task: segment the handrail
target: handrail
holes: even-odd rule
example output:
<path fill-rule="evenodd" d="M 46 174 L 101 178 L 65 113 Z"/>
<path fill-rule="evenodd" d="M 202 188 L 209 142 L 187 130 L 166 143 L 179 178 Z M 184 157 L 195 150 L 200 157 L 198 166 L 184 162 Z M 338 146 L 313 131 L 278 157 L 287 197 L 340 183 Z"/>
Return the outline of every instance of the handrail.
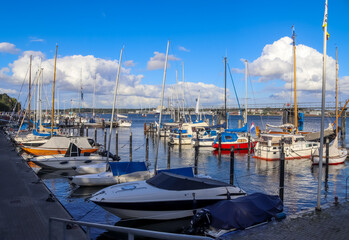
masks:
<path fill-rule="evenodd" d="M 78 221 L 53 217 L 50 217 L 49 222 L 49 240 L 53 240 L 52 228 L 51 226 L 53 221 L 61 222 L 66 223 L 62 226 L 65 228 L 67 223 L 80 225 L 88 227 L 86 233 L 89 238 L 90 227 L 97 228 L 115 232 L 126 233 L 128 234 L 128 239 L 133 240 L 135 236 L 139 236 L 148 237 L 156 239 L 160 239 L 177 240 L 179 239 L 184 240 L 213 240 L 212 238 L 203 236 L 196 236 L 192 235 L 180 234 L 161 232 L 149 230 L 140 229 L 125 227 L 117 226 L 113 226 L 104 224 L 85 222 Z M 63 235 L 63 239 L 66 239 L 66 236 Z M 64 230 L 64 235 L 67 233 Z"/>

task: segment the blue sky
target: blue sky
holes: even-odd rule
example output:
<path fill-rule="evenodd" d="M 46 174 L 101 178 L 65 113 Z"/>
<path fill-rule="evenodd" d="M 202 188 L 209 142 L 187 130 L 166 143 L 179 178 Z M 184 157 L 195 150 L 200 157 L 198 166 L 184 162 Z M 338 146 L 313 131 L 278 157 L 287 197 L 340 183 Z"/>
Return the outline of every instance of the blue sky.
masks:
<path fill-rule="evenodd" d="M 57 83 L 61 105 L 63 100 L 77 104 L 78 91 L 81 81 L 85 97 L 84 106 L 91 106 L 94 81 L 97 85 L 97 107 L 108 107 L 112 106 L 112 96 L 120 50 L 125 45 L 119 92 L 119 107 L 145 107 L 158 106 L 163 73 L 163 58 L 168 40 L 170 40 L 170 58 L 166 81 L 167 88 L 166 95 L 173 99 L 177 99 L 177 91 L 175 70 L 178 70 L 179 80 L 182 80 L 182 65 L 184 63 L 186 106 L 193 106 L 199 89 L 201 93 L 201 105 L 206 106 L 218 106 L 223 104 L 224 72 L 223 57 L 227 55 L 240 100 L 243 101 L 245 89 L 243 59 L 249 60 L 249 73 L 253 90 L 248 90 L 250 103 L 286 103 L 291 101 L 290 81 L 293 76 L 293 69 L 290 64 L 292 53 L 292 44 L 289 39 L 292 35 L 291 25 L 295 25 L 297 52 L 297 71 L 300 102 L 320 102 L 321 90 L 321 56 L 323 49 L 323 33 L 322 28 L 325 0 L 295 1 L 266 1 L 249 0 L 245 1 L 57 1 L 7 1 L 3 3 L 0 12 L 1 31 L 0 36 L 0 91 L 9 93 L 12 97 L 17 97 L 28 66 L 30 53 L 38 57 L 33 67 L 33 77 L 41 62 L 44 69 L 44 78 L 47 83 L 53 78 L 53 61 L 56 42 L 58 44 Z M 333 101 L 334 69 L 335 47 L 338 46 L 339 74 L 341 99 L 345 99 L 349 92 L 349 59 L 348 55 L 349 51 L 349 0 L 330 0 L 328 14 L 328 31 L 330 35 L 327 53 L 329 57 L 327 101 Z M 228 76 L 229 104 L 236 104 L 230 79 Z M 23 91 L 20 101 L 24 102 L 27 92 Z M 48 84 L 46 93 L 50 95 L 51 88 Z"/>

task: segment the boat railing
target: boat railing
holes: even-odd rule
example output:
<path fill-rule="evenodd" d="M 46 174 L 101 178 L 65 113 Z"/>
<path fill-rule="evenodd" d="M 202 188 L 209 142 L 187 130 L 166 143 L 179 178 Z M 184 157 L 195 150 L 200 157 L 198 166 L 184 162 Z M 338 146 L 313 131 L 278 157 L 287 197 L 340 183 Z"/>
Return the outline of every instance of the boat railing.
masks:
<path fill-rule="evenodd" d="M 78 221 L 66 219 L 51 217 L 49 220 L 49 240 L 56 239 L 57 235 L 53 235 L 53 222 L 60 222 L 64 224 L 62 224 L 63 232 L 63 239 L 67 239 L 67 232 L 68 226 L 77 225 L 86 227 L 86 238 L 90 240 L 90 229 L 95 228 L 121 233 L 126 233 L 128 236 L 128 240 L 133 240 L 137 236 L 148 237 L 154 239 L 165 239 L 172 240 L 170 239 L 177 240 L 179 239 L 184 240 L 214 240 L 209 237 L 181 234 L 162 232 L 140 229 L 125 227 L 117 226 L 113 226 L 104 224 L 85 222 Z"/>

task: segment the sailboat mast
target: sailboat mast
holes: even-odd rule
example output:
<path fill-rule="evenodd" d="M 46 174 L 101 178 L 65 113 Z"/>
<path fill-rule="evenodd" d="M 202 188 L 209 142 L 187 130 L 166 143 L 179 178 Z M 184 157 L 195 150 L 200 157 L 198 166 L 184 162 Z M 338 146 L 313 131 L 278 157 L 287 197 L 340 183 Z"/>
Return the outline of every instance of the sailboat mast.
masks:
<path fill-rule="evenodd" d="M 294 65 L 294 101 L 295 105 L 294 106 L 295 110 L 295 114 L 294 117 L 296 133 L 298 133 L 298 114 L 297 99 L 297 95 L 296 78 L 296 53 L 295 38 L 295 34 L 294 25 L 293 27 L 293 33 L 292 37 L 293 41 L 293 47 Z"/>
<path fill-rule="evenodd" d="M 117 75 L 116 82 L 114 90 L 114 98 L 112 112 L 110 123 L 109 138 L 108 142 L 108 146 L 107 161 L 108 163 L 108 156 L 110 151 L 111 137 L 112 130 L 113 124 L 114 114 L 116 101 L 117 93 L 118 86 L 120 73 L 121 69 L 121 64 L 122 56 L 124 48 L 122 48 L 121 51 L 119 61 L 118 67 L 118 71 Z"/>
<path fill-rule="evenodd" d="M 162 89 L 160 110 L 159 123 L 157 130 L 157 135 L 156 142 L 157 140 L 156 149 L 156 153 L 154 165 L 154 174 L 156 174 L 157 168 L 158 153 L 160 134 L 160 130 L 162 117 L 163 103 L 164 95 L 165 83 L 167 66 L 168 58 L 168 54 L 170 41 L 168 41 L 167 46 L 166 56 L 164 70 L 163 80 Z"/>
<path fill-rule="evenodd" d="M 247 65 L 248 61 L 246 59 L 245 62 L 245 114 L 244 121 L 244 125 L 247 124 L 247 115 L 248 117 L 247 110 Z"/>
<path fill-rule="evenodd" d="M 182 66 L 183 80 L 182 88 L 183 92 L 183 118 L 185 121 L 185 102 L 184 87 L 184 62 L 182 62 Z"/>
<path fill-rule="evenodd" d="M 337 46 L 336 48 L 336 121 L 338 118 L 338 65 L 337 50 Z M 338 121 L 336 124 L 336 137 L 338 134 Z"/>
<path fill-rule="evenodd" d="M 52 105 L 51 118 L 51 137 L 53 136 L 53 132 L 54 116 L 54 105 L 55 89 L 55 85 L 56 69 L 56 65 L 57 55 L 57 51 L 58 45 L 56 45 L 55 56 L 54 70 L 53 87 Z"/>
<path fill-rule="evenodd" d="M 180 111 L 179 96 L 179 89 L 178 76 L 178 72 L 176 68 L 176 74 L 177 90 L 177 108 L 178 114 L 177 112 L 178 118 L 177 116 L 177 121 L 180 122 Z"/>
<path fill-rule="evenodd" d="M 226 94 L 226 84 L 227 86 L 226 79 L 226 74 L 227 70 L 226 72 L 227 62 L 227 57 L 224 57 L 225 69 L 225 93 L 224 97 L 225 99 L 225 103 L 224 107 L 225 115 L 224 114 L 225 118 L 225 125 L 227 129 L 228 127 L 228 123 L 227 118 L 228 120 L 227 115 L 227 110 L 226 101 L 227 103 Z"/>
<path fill-rule="evenodd" d="M 28 112 L 29 125 L 30 127 L 31 111 L 31 74 L 32 76 L 31 72 L 32 60 L 32 55 L 30 55 L 30 60 L 29 75 L 29 98 L 28 96 L 29 101 Z"/>
<path fill-rule="evenodd" d="M 327 40 L 327 15 L 328 7 L 327 3 L 328 1 L 326 0 L 325 5 L 325 11 L 323 23 L 323 29 L 324 33 L 323 40 L 323 68 L 322 89 L 322 93 L 321 116 L 320 135 L 320 139 L 319 160 L 319 167 L 317 197 L 317 205 L 316 209 L 321 211 L 321 194 L 322 174 L 323 154 L 324 122 L 325 102 L 326 80 L 326 62 Z"/>

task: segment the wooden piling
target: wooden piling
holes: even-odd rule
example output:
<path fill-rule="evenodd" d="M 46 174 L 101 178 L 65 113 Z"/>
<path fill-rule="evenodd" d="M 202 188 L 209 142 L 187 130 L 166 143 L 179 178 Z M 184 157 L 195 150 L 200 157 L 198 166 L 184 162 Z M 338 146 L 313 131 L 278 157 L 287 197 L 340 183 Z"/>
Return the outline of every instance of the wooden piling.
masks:
<path fill-rule="evenodd" d="M 115 143 L 115 152 L 116 156 L 120 155 L 118 153 L 118 144 L 119 146 L 118 141 L 118 132 L 116 129 Z"/>
<path fill-rule="evenodd" d="M 147 163 L 149 159 L 149 137 L 147 133 L 146 138 L 146 154 L 145 156 Z"/>
<path fill-rule="evenodd" d="M 94 139 L 96 145 L 97 142 L 97 128 L 95 128 L 94 133 Z"/>
<path fill-rule="evenodd" d="M 234 172 L 235 158 L 234 153 L 235 155 L 234 151 L 234 147 L 232 145 L 231 149 L 230 160 L 230 184 L 233 185 L 234 185 Z"/>
<path fill-rule="evenodd" d="M 282 202 L 284 199 L 284 175 L 285 161 L 284 144 L 284 136 L 282 136 L 281 139 L 281 144 L 280 161 L 280 170 L 279 192 L 279 196 Z"/>
<path fill-rule="evenodd" d="M 130 163 L 132 160 L 132 132 L 130 132 L 130 144 L 129 151 Z"/>
<path fill-rule="evenodd" d="M 107 131 L 108 130 L 104 129 L 104 148 L 106 152 L 107 150 L 107 145 L 106 147 L 107 139 Z"/>
<path fill-rule="evenodd" d="M 170 169 L 170 156 L 171 158 L 170 150 L 170 146 L 171 148 L 170 143 L 167 144 L 168 146 L 167 161 L 167 169 Z"/>
<path fill-rule="evenodd" d="M 326 162 L 325 177 L 325 189 L 327 192 L 328 185 L 328 181 L 329 165 L 329 139 L 327 136 L 326 141 Z"/>
<path fill-rule="evenodd" d="M 220 131 L 218 135 L 219 143 L 219 150 L 218 148 L 219 156 L 219 161 L 221 158 L 221 134 Z"/>

